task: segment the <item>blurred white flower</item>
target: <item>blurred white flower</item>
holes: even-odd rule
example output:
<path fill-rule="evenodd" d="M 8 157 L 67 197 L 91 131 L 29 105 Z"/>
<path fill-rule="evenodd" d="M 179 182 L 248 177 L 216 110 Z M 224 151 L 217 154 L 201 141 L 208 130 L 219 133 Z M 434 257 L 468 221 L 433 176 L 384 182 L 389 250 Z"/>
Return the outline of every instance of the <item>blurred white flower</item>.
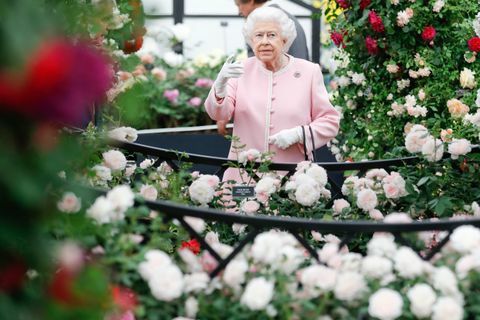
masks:
<path fill-rule="evenodd" d="M 160 250 L 150 250 L 145 253 L 145 260 L 140 263 L 137 270 L 142 278 L 147 281 L 151 279 L 154 274 L 168 266 L 172 264 L 172 262 L 169 255 L 164 252 Z"/>
<path fill-rule="evenodd" d="M 448 151 L 451 155 L 452 160 L 453 159 L 458 159 L 459 155 L 464 155 L 472 151 L 470 142 L 466 139 L 454 139 L 449 143 L 448 147 Z"/>
<path fill-rule="evenodd" d="M 138 136 L 137 131 L 136 129 L 130 127 L 126 127 L 122 126 L 124 127 L 119 127 L 109 131 L 108 133 L 108 137 L 122 141 L 128 142 L 132 142 L 136 141 Z"/>
<path fill-rule="evenodd" d="M 392 258 L 395 254 L 397 250 L 397 246 L 395 243 L 393 235 L 389 234 L 381 234 L 375 233 L 372 238 L 367 244 L 367 249 L 369 257 L 371 255 L 384 256 L 388 258 Z"/>
<path fill-rule="evenodd" d="M 333 269 L 326 267 L 322 265 L 312 265 L 308 267 L 300 270 L 300 282 L 306 292 L 310 298 L 314 298 L 319 296 L 320 294 L 328 292 L 333 290 L 335 286 L 337 275 L 337 271 Z"/>
<path fill-rule="evenodd" d="M 370 316 L 375 317 L 381 320 L 392 320 L 397 318 L 402 315 L 403 302 L 402 296 L 396 291 L 392 289 L 386 288 L 381 288 L 372 295 L 370 296 L 369 301 L 368 312 Z"/>
<path fill-rule="evenodd" d="M 334 200 L 332 208 L 335 214 L 341 214 L 344 209 L 346 209 L 350 208 L 350 203 L 344 199 L 338 199 Z"/>
<path fill-rule="evenodd" d="M 190 185 L 189 189 L 189 195 L 192 200 L 193 201 L 200 204 L 205 206 L 211 201 L 212 201 L 215 194 L 215 190 L 205 181 L 197 180 Z"/>
<path fill-rule="evenodd" d="M 201 292 L 207 289 L 208 284 L 210 280 L 210 278 L 208 274 L 204 272 L 195 272 L 197 273 L 188 274 L 184 275 L 183 280 L 183 286 L 184 284 L 183 290 L 186 294 L 191 292 L 196 293 Z"/>
<path fill-rule="evenodd" d="M 394 257 L 394 267 L 400 276 L 407 279 L 412 279 L 423 274 L 423 261 L 411 248 L 405 247 L 400 247 Z"/>
<path fill-rule="evenodd" d="M 147 200 L 154 201 L 157 199 L 158 193 L 158 192 L 154 186 L 150 185 L 142 185 L 140 191 L 140 195 L 141 195 Z"/>
<path fill-rule="evenodd" d="M 441 292 L 445 295 L 453 296 L 458 294 L 458 283 L 457 279 L 455 275 L 447 266 L 442 266 L 435 269 L 432 276 L 432 280 L 433 287 Z"/>
<path fill-rule="evenodd" d="M 178 23 L 173 26 L 170 29 L 172 32 L 175 39 L 179 42 L 184 42 L 188 37 L 190 33 L 190 28 L 186 25 L 182 23 Z"/>
<path fill-rule="evenodd" d="M 123 170 L 126 166 L 127 161 L 123 153 L 117 150 L 110 150 L 102 154 L 104 161 L 105 166 L 115 171 L 118 170 Z"/>
<path fill-rule="evenodd" d="M 409 300 L 410 304 L 410 310 L 416 317 L 421 318 L 426 318 L 431 315 L 433 306 L 437 298 L 435 291 L 427 284 L 423 283 L 416 284 L 407 291 L 407 296 Z"/>
<path fill-rule="evenodd" d="M 370 189 L 364 189 L 357 193 L 357 199 L 356 203 L 359 208 L 363 210 L 368 212 L 368 211 L 373 209 L 377 206 L 378 202 L 377 196 L 375 192 Z"/>
<path fill-rule="evenodd" d="M 225 269 L 223 273 L 223 281 L 229 286 L 235 289 L 241 287 L 239 286 L 245 282 L 245 275 L 248 270 L 248 262 L 244 259 L 235 259 L 228 264 Z"/>
<path fill-rule="evenodd" d="M 183 275 L 179 268 L 175 265 L 171 264 L 164 267 L 157 269 L 156 271 L 148 281 L 149 287 L 153 296 L 158 300 L 163 301 L 171 301 L 178 298 L 182 295 L 183 291 L 184 283 Z"/>
<path fill-rule="evenodd" d="M 465 225 L 459 227 L 454 230 L 450 238 L 450 244 L 457 252 L 462 253 L 468 253 L 480 247 L 480 230 L 473 226 L 469 225 Z"/>
<path fill-rule="evenodd" d="M 166 52 L 163 56 L 163 59 L 167 65 L 168 65 L 171 67 L 176 67 L 180 66 L 183 62 L 184 61 L 184 57 L 180 54 L 178 54 L 172 51 L 168 51 L 170 52 Z"/>
<path fill-rule="evenodd" d="M 373 279 L 380 279 L 392 272 L 392 261 L 384 257 L 372 255 L 368 255 L 362 260 L 361 265 L 361 271 L 363 275 L 368 278 Z"/>
<path fill-rule="evenodd" d="M 441 10 L 445 4 L 446 3 L 442 0 L 436 0 L 433 6 L 433 7 L 432 11 L 437 13 L 441 11 Z"/>
<path fill-rule="evenodd" d="M 259 277 L 253 279 L 248 283 L 242 296 L 241 297 L 241 303 L 247 306 L 251 310 L 260 310 L 265 309 L 270 302 L 273 297 L 274 291 L 274 283 L 265 279 L 264 277 Z"/>
<path fill-rule="evenodd" d="M 57 204 L 57 208 L 61 211 L 67 213 L 74 213 L 78 212 L 81 208 L 81 199 L 77 197 L 74 193 L 71 192 L 67 192 L 63 194 L 62 198 Z"/>
<path fill-rule="evenodd" d="M 335 285 L 334 292 L 335 296 L 340 300 L 345 301 L 352 301 L 357 299 L 361 297 L 364 292 L 366 291 L 367 287 L 364 277 L 360 273 L 356 272 L 346 272 L 340 273 L 337 277 L 337 281 Z"/>
<path fill-rule="evenodd" d="M 185 302 L 185 310 L 187 317 L 194 318 L 192 319 L 196 318 L 196 315 L 199 309 L 198 305 L 198 301 L 193 297 L 192 298 L 191 296 L 187 298 Z"/>
<path fill-rule="evenodd" d="M 205 229 L 205 223 L 203 219 L 195 217 L 186 216 L 185 218 L 184 216 L 184 221 L 198 233 L 202 233 Z"/>
<path fill-rule="evenodd" d="M 432 320 L 459 320 L 463 319 L 463 314 L 464 312 L 462 307 L 456 300 L 451 297 L 439 297 L 433 308 Z"/>
<path fill-rule="evenodd" d="M 433 136 L 429 136 L 425 141 L 424 145 L 422 147 L 422 153 L 428 161 L 433 162 L 439 161 L 442 159 L 444 152 L 444 148 L 443 141 L 439 139 L 435 139 Z"/>

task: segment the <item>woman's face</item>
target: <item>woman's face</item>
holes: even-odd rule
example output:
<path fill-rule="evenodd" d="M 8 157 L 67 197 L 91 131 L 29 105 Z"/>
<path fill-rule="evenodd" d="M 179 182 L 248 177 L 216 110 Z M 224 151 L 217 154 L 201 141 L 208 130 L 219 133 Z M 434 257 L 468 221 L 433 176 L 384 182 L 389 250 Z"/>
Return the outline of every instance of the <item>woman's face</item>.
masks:
<path fill-rule="evenodd" d="M 280 28 L 277 23 L 273 22 L 258 22 L 255 26 L 251 40 L 252 44 L 252 48 L 254 52 L 256 57 L 263 62 L 266 63 L 275 61 L 279 59 L 283 53 L 283 48 L 285 44 L 286 40 L 282 38 Z"/>

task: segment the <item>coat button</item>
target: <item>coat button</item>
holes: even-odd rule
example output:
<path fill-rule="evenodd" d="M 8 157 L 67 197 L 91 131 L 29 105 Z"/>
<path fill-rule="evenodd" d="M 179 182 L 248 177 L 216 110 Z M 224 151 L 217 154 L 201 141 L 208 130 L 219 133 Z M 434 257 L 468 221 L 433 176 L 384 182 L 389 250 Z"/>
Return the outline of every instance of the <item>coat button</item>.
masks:
<path fill-rule="evenodd" d="M 271 109 L 270 112 L 271 113 L 273 114 L 275 111 L 274 109 Z"/>
<path fill-rule="evenodd" d="M 274 128 L 274 125 L 271 125 L 269 126 L 271 130 L 272 129 Z"/>
<path fill-rule="evenodd" d="M 278 84 L 275 82 L 274 81 L 272 85 L 275 86 Z"/>
<path fill-rule="evenodd" d="M 271 100 L 273 101 L 277 98 L 274 97 L 272 97 Z"/>

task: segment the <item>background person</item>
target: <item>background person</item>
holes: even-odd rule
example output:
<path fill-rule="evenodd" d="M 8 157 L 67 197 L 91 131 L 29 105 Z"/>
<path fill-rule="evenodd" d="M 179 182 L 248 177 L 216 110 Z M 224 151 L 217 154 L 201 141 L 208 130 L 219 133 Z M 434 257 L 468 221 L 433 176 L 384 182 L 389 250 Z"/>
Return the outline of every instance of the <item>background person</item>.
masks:
<path fill-rule="evenodd" d="M 290 19 L 294 22 L 297 35 L 290 47 L 287 53 L 295 57 L 304 59 L 309 60 L 309 53 L 308 51 L 305 33 L 301 25 L 296 18 L 296 17 L 287 12 L 280 7 L 276 4 L 266 3 L 270 0 L 235 0 L 235 4 L 237 5 L 240 16 L 247 18 L 250 13 L 254 10 L 263 6 L 268 6 L 277 8 L 281 10 L 287 14 Z M 219 120 L 217 123 L 217 130 L 222 136 L 227 134 L 226 124 L 227 126 L 228 121 Z M 255 56 L 251 47 L 247 44 L 247 52 L 249 57 Z"/>
<path fill-rule="evenodd" d="M 229 57 L 220 71 L 205 102 L 206 111 L 213 120 L 222 120 L 227 121 L 234 117 L 233 135 L 239 137 L 241 143 L 246 145 L 246 150 L 253 148 L 263 152 L 274 152 L 273 162 L 297 163 L 304 160 L 302 126 L 305 126 L 307 154 L 311 154 L 312 149 L 310 133 L 307 126 L 311 127 L 317 148 L 323 146 L 337 134 L 339 126 L 339 114 L 330 103 L 319 65 L 303 59 L 298 59 L 286 53 L 296 36 L 294 22 L 280 9 L 265 6 L 257 9 L 249 15 L 243 29 L 245 40 L 252 48 L 255 55 L 242 62 L 233 62 L 233 56 Z M 223 180 L 239 180 L 238 170 L 228 169 Z M 236 159 L 231 147 L 228 158 Z"/>

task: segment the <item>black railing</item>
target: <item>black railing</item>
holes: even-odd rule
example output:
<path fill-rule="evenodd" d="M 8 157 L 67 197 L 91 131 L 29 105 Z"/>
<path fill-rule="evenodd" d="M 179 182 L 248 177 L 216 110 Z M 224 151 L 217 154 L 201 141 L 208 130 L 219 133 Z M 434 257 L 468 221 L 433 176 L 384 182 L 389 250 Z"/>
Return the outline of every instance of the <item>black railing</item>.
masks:
<path fill-rule="evenodd" d="M 392 223 L 361 221 L 325 221 L 294 217 L 233 214 L 213 209 L 194 207 L 162 200 L 153 201 L 143 200 L 136 200 L 135 206 L 145 205 L 150 209 L 159 212 L 165 216 L 166 220 L 177 219 L 189 234 L 200 243 L 203 250 L 207 250 L 217 261 L 217 267 L 209 274 L 212 278 L 220 273 L 236 255 L 240 253 L 245 246 L 253 241 L 256 236 L 263 231 L 274 229 L 285 231 L 293 235 L 312 257 L 320 263 L 326 263 L 321 261 L 316 251 L 301 234 L 305 231 L 316 231 L 321 233 L 344 234 L 338 246 L 338 250 L 347 245 L 360 234 L 372 234 L 376 232 L 386 232 L 394 235 L 396 241 L 402 245 L 407 245 L 416 251 L 423 260 L 430 260 L 447 243 L 454 229 L 463 225 L 472 225 L 480 228 L 480 218 L 448 220 L 444 219 L 433 221 L 415 221 L 408 223 Z M 193 217 L 224 224 L 231 224 L 236 223 L 249 226 L 249 231 L 236 245 L 233 250 L 227 257 L 223 258 L 212 247 L 208 242 L 185 221 L 185 217 Z M 424 231 L 446 231 L 447 233 L 435 246 L 428 248 L 421 248 L 421 252 L 404 237 L 402 233 L 414 233 Z M 102 194 L 106 191 L 95 190 L 98 194 Z M 144 220 L 145 224 L 151 220 Z"/>

